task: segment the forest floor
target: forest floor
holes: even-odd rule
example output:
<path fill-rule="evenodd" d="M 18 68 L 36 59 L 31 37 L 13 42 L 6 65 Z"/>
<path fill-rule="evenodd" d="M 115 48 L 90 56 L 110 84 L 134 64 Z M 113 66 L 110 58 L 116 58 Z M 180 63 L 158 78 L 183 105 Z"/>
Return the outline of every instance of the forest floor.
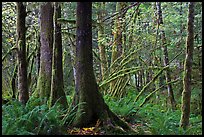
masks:
<path fill-rule="evenodd" d="M 129 120 L 128 124 L 131 128 L 136 130 L 137 131 L 136 133 L 132 133 L 131 131 L 131 133 L 127 132 L 120 127 L 116 126 L 117 127 L 111 127 L 111 128 L 106 126 L 102 127 L 97 124 L 101 122 L 97 122 L 95 126 L 87 128 L 68 128 L 67 133 L 67 134 L 72 135 L 129 135 L 138 134 L 145 135 L 149 135 L 153 134 L 149 131 L 147 131 L 143 130 L 148 128 L 148 127 L 141 123 L 135 123 L 133 119 L 133 122 L 129 121 L 130 120 L 128 117 Z M 123 118 L 121 119 L 125 120 L 125 118 Z"/>
<path fill-rule="evenodd" d="M 148 115 L 144 116 L 146 115 L 141 116 L 137 114 L 132 114 L 128 116 L 120 117 L 122 119 L 127 122 L 130 127 L 136 131 L 136 133 L 129 132 L 125 132 L 122 128 L 117 126 L 118 127 L 110 128 L 106 126 L 107 127 L 101 127 L 99 126 L 100 122 L 98 121 L 96 125 L 92 127 L 86 128 L 69 128 L 67 131 L 68 134 L 73 135 L 202 135 L 202 115 L 197 115 L 191 114 L 189 127 L 187 130 L 183 130 L 183 129 L 179 127 L 179 124 L 180 114 L 178 109 L 173 115 L 172 111 L 166 112 L 158 113 L 158 116 L 155 112 L 151 111 L 154 113 L 145 113 Z M 149 118 L 146 116 L 149 115 Z M 153 116 L 151 118 L 150 114 L 151 115 Z M 157 115 L 158 117 L 155 116 Z"/>
<path fill-rule="evenodd" d="M 127 122 L 129 126 L 137 132 L 135 133 L 129 132 L 125 132 L 121 127 L 108 125 L 102 126 L 102 121 L 97 120 L 96 124 L 91 127 L 77 128 L 73 127 L 69 127 L 69 123 L 74 119 L 74 111 L 67 111 L 61 110 L 59 106 L 55 105 L 50 108 L 46 104 L 36 105 L 40 102 L 40 98 L 30 98 L 29 102 L 24 106 L 17 100 L 15 100 L 2 104 L 2 135 L 134 135 L 198 135 L 202 135 L 202 100 L 200 95 L 199 97 L 197 93 L 203 92 L 199 89 L 194 89 L 192 93 L 191 104 L 191 112 L 189 121 L 190 121 L 189 127 L 185 130 L 179 127 L 181 115 L 181 103 L 177 101 L 177 107 L 174 111 L 164 103 L 167 101 L 161 98 L 157 103 L 154 97 L 147 103 L 141 107 L 138 106 L 142 103 L 146 96 L 141 97 L 137 102 L 132 101 L 136 96 L 133 92 L 133 95 L 130 91 L 128 95 L 120 99 L 108 96 L 104 96 L 104 100 L 109 107 L 111 111 L 115 113 L 119 118 Z M 61 118 L 66 115 L 67 117 L 65 121 L 68 122 L 68 126 L 65 126 L 64 122 Z M 73 96 L 67 96 L 68 103 L 72 102 L 71 97 Z"/>

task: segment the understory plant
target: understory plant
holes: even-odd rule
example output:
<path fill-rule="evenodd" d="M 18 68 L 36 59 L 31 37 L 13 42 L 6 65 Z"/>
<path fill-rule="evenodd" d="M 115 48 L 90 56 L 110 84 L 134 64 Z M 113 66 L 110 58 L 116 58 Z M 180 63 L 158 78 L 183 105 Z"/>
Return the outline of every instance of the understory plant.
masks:
<path fill-rule="evenodd" d="M 188 129 L 187 130 L 183 130 L 183 129 L 179 127 L 181 115 L 181 110 L 179 106 L 175 111 L 173 111 L 161 102 L 165 102 L 165 98 L 159 100 L 160 103 L 150 102 L 147 103 L 141 107 L 140 108 L 140 104 L 145 100 L 146 95 L 142 95 L 138 101 L 134 102 L 135 97 L 136 98 L 137 94 L 132 90 L 128 92 L 128 93 L 125 97 L 121 98 L 115 98 L 105 94 L 104 98 L 111 110 L 115 113 L 123 118 L 128 122 L 135 126 L 136 130 L 141 130 L 140 134 L 163 135 L 198 135 L 202 134 L 202 116 L 198 115 L 193 112 L 191 112 L 190 119 L 190 124 Z"/>
<path fill-rule="evenodd" d="M 183 130 L 183 129 L 179 127 L 181 114 L 181 110 L 179 109 L 173 111 L 169 108 L 166 108 L 161 105 L 157 104 L 147 104 L 138 111 L 138 115 L 139 115 L 145 120 L 147 124 L 146 125 L 151 133 L 151 134 L 156 135 L 197 135 L 202 134 L 202 116 L 200 115 L 196 115 L 192 113 L 191 112 L 190 119 L 190 124 L 187 130 Z"/>
<path fill-rule="evenodd" d="M 63 110 L 60 105 L 56 103 L 56 104 L 49 108 L 47 104 L 45 104 L 39 105 L 42 99 L 38 98 L 32 98 L 27 102 L 26 106 L 22 105 L 19 101 L 15 100 L 3 105 L 2 108 L 2 134 L 5 135 L 35 135 L 44 134 L 49 135 L 55 134 L 59 135 L 60 134 L 64 134 L 66 129 L 64 125 L 68 123 L 73 119 L 75 115 L 73 110 Z"/>

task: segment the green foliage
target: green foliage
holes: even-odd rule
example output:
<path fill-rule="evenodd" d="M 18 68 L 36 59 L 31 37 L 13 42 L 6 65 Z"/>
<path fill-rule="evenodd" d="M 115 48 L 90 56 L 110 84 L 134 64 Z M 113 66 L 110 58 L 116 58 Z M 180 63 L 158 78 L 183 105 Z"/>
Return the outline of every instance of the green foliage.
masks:
<path fill-rule="evenodd" d="M 151 133 L 155 135 L 178 135 L 176 134 L 183 135 L 195 135 L 202 134 L 202 116 L 200 115 L 195 115 L 191 114 L 190 117 L 190 125 L 188 129 L 188 130 L 185 131 L 179 127 L 180 122 L 181 110 L 177 110 L 173 111 L 171 109 L 163 107 L 160 105 L 146 104 L 143 108 L 142 107 L 138 113 L 141 117 L 147 121 L 147 126 Z"/>
<path fill-rule="evenodd" d="M 138 104 L 140 104 L 142 100 L 137 101 L 139 102 L 134 103 L 133 100 L 135 99 L 136 95 L 137 94 L 135 94 L 133 89 L 130 89 L 133 91 L 129 91 L 127 95 L 125 97 L 121 98 L 119 98 L 113 97 L 109 95 L 105 95 L 104 97 L 105 101 L 112 111 L 116 113 L 118 115 L 122 116 L 122 117 L 126 116 L 131 115 L 131 114 L 136 112 L 136 107 L 137 109 Z"/>
<path fill-rule="evenodd" d="M 26 105 L 26 106 L 22 105 L 19 101 L 11 101 L 10 104 L 6 104 L 2 106 L 2 134 L 5 135 L 28 135 L 49 134 L 62 134 L 65 132 L 64 127 L 64 123 L 68 123 L 72 120 L 74 116 L 74 112 L 73 109 L 68 111 L 67 110 L 63 110 L 59 104 L 57 104 L 57 103 L 50 108 L 49 109 L 47 104 L 40 105 L 41 99 L 37 98 L 31 98 Z"/>
<path fill-rule="evenodd" d="M 183 129 L 179 127 L 181 115 L 181 110 L 179 106 L 177 110 L 173 111 L 169 108 L 168 108 L 162 103 L 161 102 L 165 102 L 165 98 L 161 98 L 159 101 L 160 103 L 159 104 L 149 103 L 145 104 L 143 107 L 139 108 L 139 106 L 143 101 L 146 95 L 142 95 L 140 99 L 136 102 L 134 104 L 133 100 L 136 98 L 137 94 L 136 95 L 135 90 L 130 88 L 128 94 L 124 97 L 119 99 L 106 95 L 104 97 L 105 101 L 108 105 L 112 111 L 132 124 L 135 124 L 135 128 L 139 131 L 139 134 L 144 135 L 144 134 L 159 135 L 197 135 L 202 134 L 202 116 L 199 114 L 194 114 L 194 110 L 191 111 L 189 128 L 187 130 L 183 130 Z M 196 98 L 196 96 L 195 98 L 193 94 L 192 101 Z"/>
<path fill-rule="evenodd" d="M 202 112 L 202 89 L 198 88 L 193 88 L 191 94 L 191 112 L 194 114 L 199 115 L 200 114 L 201 116 Z"/>
<path fill-rule="evenodd" d="M 118 58 L 114 63 L 110 64 L 104 81 L 99 81 L 100 88 L 108 88 L 110 82 L 114 80 L 118 81 L 115 85 L 114 95 L 117 91 L 119 97 L 114 97 L 107 93 L 104 97 L 105 101 L 111 110 L 131 124 L 134 124 L 136 129 L 140 131 L 140 134 L 195 135 L 202 134 L 202 51 L 202 2 L 195 2 L 194 39 L 194 48 L 192 78 L 191 107 L 190 124 L 188 129 L 184 130 L 179 127 L 181 112 L 181 94 L 183 85 L 182 80 L 173 85 L 175 97 L 177 104 L 177 110 L 173 111 L 167 108 L 166 101 L 167 95 L 157 91 L 160 99 L 152 97 L 151 102 L 149 101 L 139 108 L 139 106 L 152 91 L 143 84 L 139 89 L 145 89 L 145 92 L 136 98 L 139 93 L 136 89 L 129 89 L 129 83 L 125 81 L 127 76 L 132 76 L 139 74 L 140 70 L 144 70 L 144 81 L 148 76 L 148 72 L 152 71 L 153 77 L 162 67 L 162 62 L 155 60 L 155 56 L 162 59 L 163 52 L 160 48 L 162 42 L 160 38 L 156 38 L 157 33 L 156 12 L 155 2 L 142 2 L 139 7 L 139 12 L 136 11 L 137 7 L 133 7 L 128 10 L 125 16 L 125 22 L 126 26 L 122 33 L 127 35 L 124 41 L 124 55 Z M 12 91 L 11 82 L 14 70 L 17 63 L 17 56 L 15 47 L 16 43 L 16 15 L 15 2 L 3 2 L 2 5 L 2 98 L 10 100 L 9 103 L 2 105 L 2 135 L 10 135 L 14 134 L 19 135 L 56 134 L 63 134 L 64 130 L 64 125 L 68 125 L 74 120 L 77 106 L 68 108 L 68 110 L 62 110 L 57 103 L 49 109 L 47 104 L 41 104 L 41 99 L 32 97 L 24 107 L 18 100 L 11 101 Z M 182 72 L 185 55 L 185 41 L 187 33 L 187 24 L 188 2 L 162 2 L 162 14 L 164 23 L 159 29 L 165 30 L 169 60 L 175 59 L 170 64 L 172 81 L 178 78 L 182 79 Z M 75 90 L 74 85 L 73 64 L 69 63 L 74 59 L 71 54 L 72 44 L 76 42 L 76 19 L 76 2 L 66 2 L 61 4 L 62 8 L 62 18 L 58 20 L 62 24 L 63 60 L 64 87 L 68 104 L 72 103 Z M 38 38 L 40 29 L 39 26 L 39 8 L 42 3 L 34 2 L 26 2 L 28 13 L 26 17 L 26 23 L 27 31 L 26 36 L 28 69 L 31 74 L 31 84 L 29 90 L 30 92 L 35 90 L 38 76 L 37 55 L 39 44 Z M 97 27 L 93 27 L 93 47 L 94 55 L 99 56 L 98 47 L 98 43 L 103 42 L 104 46 L 105 44 L 108 63 L 110 63 L 112 51 L 114 26 L 112 25 L 117 16 L 113 16 L 116 12 L 116 2 L 106 2 L 106 8 L 100 10 L 100 3 L 93 3 L 92 16 L 93 24 L 97 23 L 97 13 L 102 11 L 106 12 L 103 19 L 104 27 L 104 34 L 102 39 L 98 40 Z M 94 59 L 94 69 L 97 75 L 100 80 L 100 60 Z M 111 68 L 115 68 L 114 72 L 110 73 Z M 128 7 L 133 3 L 127 2 Z M 15 83 L 17 86 L 17 77 Z M 139 100 L 134 102 L 135 98 Z M 153 63 L 150 64 L 151 59 Z"/>
<path fill-rule="evenodd" d="M 104 99 L 108 101 L 106 102 L 112 111 L 116 113 L 117 115 L 124 116 L 128 115 L 133 112 L 134 112 L 134 109 L 135 105 L 132 101 L 131 103 L 130 100 L 129 99 L 125 97 L 118 100 L 108 96 L 107 94 L 104 98 L 106 98 Z M 130 103 L 128 103 L 129 101 Z"/>

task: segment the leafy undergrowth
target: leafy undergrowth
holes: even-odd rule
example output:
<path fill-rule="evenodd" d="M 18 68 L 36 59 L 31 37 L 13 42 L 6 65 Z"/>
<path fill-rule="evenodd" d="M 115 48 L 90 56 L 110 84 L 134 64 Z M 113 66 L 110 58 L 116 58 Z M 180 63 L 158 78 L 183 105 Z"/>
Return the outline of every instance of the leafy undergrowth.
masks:
<path fill-rule="evenodd" d="M 52 108 L 48 108 L 46 104 L 40 106 L 39 103 L 40 99 L 33 99 L 31 98 L 25 107 L 17 101 L 11 101 L 8 104 L 2 105 L 2 134 L 5 135 L 130 135 L 133 133 L 128 133 L 119 127 L 101 126 L 102 122 L 98 120 L 95 126 L 89 127 L 79 128 L 75 128 L 68 125 L 73 121 L 75 114 L 74 110 L 62 110 L 59 105 L 55 104 Z M 120 118 L 127 122 L 131 127 L 137 131 L 139 135 L 202 135 L 202 117 L 201 113 L 191 113 L 190 118 L 190 123 L 189 128 L 185 131 L 179 127 L 181 112 L 180 108 L 174 111 L 164 106 L 162 102 L 156 104 L 152 103 L 148 103 L 142 107 L 138 108 L 139 104 L 143 101 L 144 97 L 135 103 L 133 102 L 135 95 L 130 93 L 126 97 L 118 99 L 108 96 L 104 96 L 105 101 L 113 112 L 117 114 Z M 69 103 L 73 100 L 67 96 Z"/>
<path fill-rule="evenodd" d="M 65 134 L 66 132 L 66 128 L 65 130 L 64 125 L 73 120 L 74 115 L 72 110 L 68 111 L 69 110 L 63 110 L 60 105 L 56 104 L 49 108 L 47 104 L 39 105 L 41 101 L 41 99 L 37 98 L 32 98 L 27 102 L 26 106 L 22 105 L 19 101 L 15 100 L 11 101 L 6 104 L 2 105 L 2 134 L 5 135 L 42 135 L 47 134 L 45 135 L 57 134 L 55 135 L 61 134 Z"/>
<path fill-rule="evenodd" d="M 138 107 L 141 103 L 145 97 L 140 97 L 142 98 L 138 101 L 134 103 L 133 101 L 136 96 L 137 95 L 134 95 L 130 92 L 127 96 L 123 98 L 117 99 L 107 96 L 103 97 L 110 108 L 110 109 L 126 121 L 128 122 L 131 127 L 138 131 L 140 135 L 202 135 L 202 117 L 201 113 L 199 114 L 191 112 L 190 117 L 190 122 L 189 126 L 187 130 L 183 130 L 183 129 L 179 127 L 180 120 L 181 116 L 181 111 L 180 107 L 176 108 L 178 109 L 174 111 L 164 105 L 165 100 L 160 100 L 160 102 L 156 104 L 157 103 L 147 103 L 147 104 L 140 108 Z"/>
<path fill-rule="evenodd" d="M 174 111 L 173 111 L 170 109 L 166 109 L 160 105 L 156 105 L 148 104 L 139 110 L 138 115 L 142 116 L 139 118 L 141 119 L 136 120 L 136 122 L 141 122 L 143 125 L 142 129 L 147 129 L 149 133 L 150 133 L 153 135 L 201 135 L 202 133 L 202 117 L 201 115 L 197 115 L 191 114 L 190 117 L 190 123 L 189 127 L 186 131 L 179 127 L 180 119 L 181 115 L 181 111 L 179 109 Z"/>

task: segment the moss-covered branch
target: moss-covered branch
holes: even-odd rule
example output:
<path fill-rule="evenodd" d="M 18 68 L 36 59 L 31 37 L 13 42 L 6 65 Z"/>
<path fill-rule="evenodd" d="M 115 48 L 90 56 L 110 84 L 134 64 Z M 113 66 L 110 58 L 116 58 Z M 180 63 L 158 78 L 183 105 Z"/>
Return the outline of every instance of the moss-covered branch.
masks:
<path fill-rule="evenodd" d="M 150 82 L 145 85 L 135 99 L 134 102 L 138 101 L 139 97 L 143 94 L 141 93 L 144 93 L 145 90 L 154 82 L 163 71 L 169 67 L 170 66 L 167 66 L 165 67 L 156 74 Z"/>
<path fill-rule="evenodd" d="M 156 89 L 147 96 L 144 100 L 139 106 L 140 107 L 141 107 L 146 103 L 147 103 L 154 93 L 155 93 L 164 87 L 165 85 L 177 82 L 177 81 L 181 79 L 176 79 L 176 80 L 169 82 L 164 85 L 163 85 Z"/>

